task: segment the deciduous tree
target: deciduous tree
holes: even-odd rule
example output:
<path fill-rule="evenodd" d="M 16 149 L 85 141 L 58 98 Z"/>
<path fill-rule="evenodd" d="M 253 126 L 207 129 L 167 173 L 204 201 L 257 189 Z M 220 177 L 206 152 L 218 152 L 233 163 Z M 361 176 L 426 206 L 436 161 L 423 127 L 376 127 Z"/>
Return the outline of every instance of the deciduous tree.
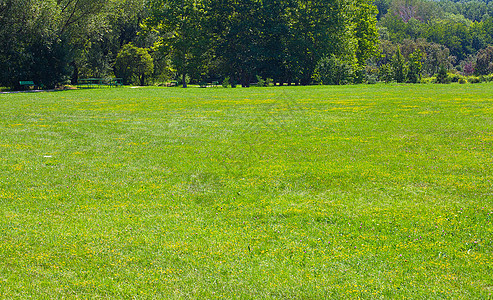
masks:
<path fill-rule="evenodd" d="M 131 83 L 132 80 L 137 79 L 140 85 L 145 85 L 145 78 L 152 74 L 154 66 L 152 58 L 146 49 L 137 47 L 129 43 L 123 47 L 116 58 L 114 69 L 115 75 L 122 78 L 125 84 Z"/>

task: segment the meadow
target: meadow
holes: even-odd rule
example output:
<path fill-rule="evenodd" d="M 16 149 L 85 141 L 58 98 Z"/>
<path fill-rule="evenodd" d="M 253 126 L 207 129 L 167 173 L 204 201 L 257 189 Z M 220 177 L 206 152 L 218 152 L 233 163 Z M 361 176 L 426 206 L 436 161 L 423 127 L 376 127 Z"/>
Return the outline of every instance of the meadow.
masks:
<path fill-rule="evenodd" d="M 493 83 L 461 85 L 382 85 L 240 88 L 111 88 L 0 95 L 0 298 L 17 299 L 83 298 L 260 299 L 389 299 L 493 299 Z"/>

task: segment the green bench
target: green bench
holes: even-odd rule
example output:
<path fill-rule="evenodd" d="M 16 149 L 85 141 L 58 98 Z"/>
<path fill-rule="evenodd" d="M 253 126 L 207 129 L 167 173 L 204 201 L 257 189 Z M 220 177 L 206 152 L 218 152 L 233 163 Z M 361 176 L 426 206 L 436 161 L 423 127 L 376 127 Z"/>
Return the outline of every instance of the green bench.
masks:
<path fill-rule="evenodd" d="M 36 86 L 33 81 L 19 81 L 19 86 L 20 84 L 21 88 L 36 87 Z"/>
<path fill-rule="evenodd" d="M 123 79 L 121 78 L 113 78 L 109 80 L 109 85 L 112 86 L 119 87 L 123 86 Z"/>

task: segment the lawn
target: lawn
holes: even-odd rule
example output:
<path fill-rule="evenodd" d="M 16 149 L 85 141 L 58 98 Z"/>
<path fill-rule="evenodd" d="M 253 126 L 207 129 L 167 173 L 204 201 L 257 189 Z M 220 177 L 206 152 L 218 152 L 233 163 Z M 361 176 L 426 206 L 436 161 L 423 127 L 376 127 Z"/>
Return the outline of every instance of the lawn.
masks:
<path fill-rule="evenodd" d="M 418 298 L 493 299 L 493 84 L 411 85 L 378 85 L 248 88 L 188 88 L 114 88 L 0 95 L 0 298 L 137 298 L 225 299 Z"/>

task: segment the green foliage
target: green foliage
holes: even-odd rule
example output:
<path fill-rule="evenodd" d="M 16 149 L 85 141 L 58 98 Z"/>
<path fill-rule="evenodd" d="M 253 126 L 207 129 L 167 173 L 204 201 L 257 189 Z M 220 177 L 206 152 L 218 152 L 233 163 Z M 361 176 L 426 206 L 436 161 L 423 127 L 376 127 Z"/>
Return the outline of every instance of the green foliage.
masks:
<path fill-rule="evenodd" d="M 186 0 L 149 0 L 150 10 L 150 16 L 145 20 L 144 29 L 149 32 L 157 32 L 159 35 L 160 50 L 168 54 L 172 64 L 180 76 L 183 87 L 187 87 L 186 75 L 194 79 L 198 79 L 203 70 L 205 61 L 210 50 L 211 32 L 207 30 L 206 9 L 204 1 Z"/>
<path fill-rule="evenodd" d="M 266 87 L 267 85 L 265 80 L 261 77 L 258 75 L 256 75 L 257 82 L 257 86 L 260 87 Z"/>
<path fill-rule="evenodd" d="M 228 76 L 224 78 L 222 82 L 222 86 L 225 88 L 227 88 L 230 84 L 230 77 Z"/>
<path fill-rule="evenodd" d="M 315 81 L 325 85 L 339 85 L 348 84 L 352 82 L 352 78 L 353 72 L 352 68 L 350 64 L 334 56 L 329 56 L 331 57 L 326 57 L 320 60 L 315 70 Z"/>
<path fill-rule="evenodd" d="M 77 78 L 98 77 L 108 77 L 113 76 L 113 71 L 112 66 L 118 53 L 125 44 L 132 43 L 140 47 L 149 47 L 152 43 L 152 34 L 146 37 L 149 41 L 144 39 L 143 35 L 136 35 L 140 29 L 140 24 L 146 16 L 145 0 L 111 0 L 105 2 L 101 9 L 88 16 L 85 23 L 77 27 L 77 32 L 71 34 L 71 38 L 77 53 L 72 63 L 77 69 L 72 80 L 76 84 Z M 166 70 L 166 65 L 157 57 L 153 59 L 162 67 L 155 69 Z M 157 77 L 163 77 L 161 73 L 154 75 Z"/>
<path fill-rule="evenodd" d="M 488 47 L 479 51 L 476 58 L 475 68 L 474 68 L 476 76 L 477 75 L 487 75 L 493 73 L 493 46 L 488 46 Z"/>
<path fill-rule="evenodd" d="M 376 17 L 378 21 L 384 16 L 386 15 L 390 7 L 391 1 L 389 0 L 376 0 L 373 2 L 377 9 L 378 13 Z"/>
<path fill-rule="evenodd" d="M 360 69 L 364 67 L 369 59 L 377 55 L 378 51 L 378 33 L 376 25 L 376 16 L 378 12 L 376 7 L 373 3 L 373 1 L 365 0 L 358 0 L 353 6 L 352 17 L 353 39 L 356 45 L 355 54 L 356 63 Z"/>
<path fill-rule="evenodd" d="M 88 36 L 98 36 L 101 40 L 100 32 L 94 31 L 95 27 L 102 28 L 101 32 L 109 30 L 99 17 L 108 5 L 108 1 L 95 0 L 3 0 L 0 3 L 0 39 L 2 43 L 0 47 L 0 85 L 9 85 L 15 87 L 15 83 L 23 79 L 32 79 L 39 85 L 50 87 L 63 83 L 73 74 L 76 82 L 79 71 L 90 68 L 97 72 L 108 68 L 109 64 L 105 57 L 112 57 L 103 51 L 107 49 L 91 48 L 92 39 Z M 87 52 L 93 54 L 90 58 L 86 59 Z"/>
<path fill-rule="evenodd" d="M 393 74 L 392 65 L 389 63 L 388 63 L 380 66 L 378 74 L 379 79 L 387 83 L 392 82 L 394 78 Z"/>
<path fill-rule="evenodd" d="M 379 75 L 378 76 L 379 70 L 376 66 L 367 66 L 366 70 L 365 71 L 365 79 L 364 81 L 369 84 L 373 84 L 377 83 Z"/>
<path fill-rule="evenodd" d="M 397 53 L 394 55 L 391 62 L 392 74 L 393 79 L 397 82 L 400 83 L 406 82 L 407 78 L 408 70 L 408 65 L 403 56 L 401 53 L 400 49 L 398 49 Z"/>
<path fill-rule="evenodd" d="M 409 66 L 408 79 L 411 83 L 416 83 L 420 82 L 421 78 L 422 66 L 423 54 L 421 50 L 418 49 L 409 55 L 409 59 L 408 66 Z"/>
<path fill-rule="evenodd" d="M 174 67 L 179 74 L 188 74 L 193 78 L 198 74 L 207 74 L 211 77 L 223 77 L 226 73 L 246 88 L 257 74 L 263 78 L 272 78 L 276 82 L 282 82 L 307 84 L 311 82 L 316 65 L 321 58 L 334 54 L 347 57 L 362 67 L 375 52 L 377 42 L 376 19 L 376 11 L 371 1 L 361 0 L 353 5 L 347 5 L 343 0 L 325 1 L 289 1 L 273 0 L 263 1 L 253 0 L 237 2 L 232 0 L 191 1 L 151 0 L 150 5 L 150 16 L 145 23 L 145 32 L 159 32 L 163 53 L 168 53 Z"/>
<path fill-rule="evenodd" d="M 485 82 L 489 82 L 493 81 L 493 74 L 489 74 L 487 75 L 483 75 L 482 78 L 483 76 L 483 81 Z"/>
<path fill-rule="evenodd" d="M 165 81 L 178 76 L 185 86 L 187 75 L 193 83 L 203 79 L 216 80 L 227 75 L 243 86 L 249 86 L 257 74 L 263 78 L 272 78 L 275 83 L 310 84 L 316 76 L 315 70 L 322 59 L 334 55 L 352 66 L 354 84 L 365 81 L 364 69 L 369 62 L 379 67 L 392 62 L 398 47 L 408 64 L 408 82 L 419 82 L 421 76 L 431 76 L 437 73 L 441 65 L 450 70 L 454 68 L 462 71 L 464 75 L 486 75 L 493 71 L 488 45 L 493 45 L 493 6 L 479 1 L 377 0 L 290 1 L 278 0 L 59 0 L 0 0 L 0 85 L 15 87 L 19 79 L 33 79 L 38 83 L 50 87 L 65 82 L 70 75 L 72 83 L 76 83 L 79 77 L 99 77 L 112 76 L 112 66 L 124 44 L 132 43 L 138 47 L 150 49 L 155 67 L 153 73 L 146 76 Z M 417 50 L 422 52 L 421 65 L 410 55 Z M 393 74 L 394 80 L 401 81 L 401 75 Z"/>
<path fill-rule="evenodd" d="M 437 83 L 446 84 L 451 82 L 451 78 L 449 76 L 445 67 L 443 66 L 441 66 L 437 74 L 436 75 L 436 79 Z"/>
<path fill-rule="evenodd" d="M 116 76 L 122 78 L 125 85 L 133 82 L 138 81 L 141 86 L 145 85 L 145 81 L 148 76 L 152 74 L 154 67 L 152 58 L 146 49 L 137 47 L 130 43 L 124 46 L 118 54 L 115 61 L 114 70 Z"/>
<path fill-rule="evenodd" d="M 70 73 L 69 63 L 71 52 L 64 39 L 60 35 L 58 10 L 55 2 L 51 1 L 29 0 L 5 0 L 0 2 L 0 51 L 0 86 L 7 86 L 17 89 L 19 80 L 33 80 L 38 86 L 53 87 L 58 83 L 64 81 Z"/>
<path fill-rule="evenodd" d="M 493 38 L 491 34 L 493 26 L 493 20 L 484 3 L 473 1 L 468 2 L 464 1 L 455 2 L 447 1 L 440 1 L 436 2 L 419 0 L 406 1 L 392 0 L 387 14 L 381 17 L 379 25 L 385 33 L 381 39 L 387 39 L 404 47 L 413 44 L 423 51 L 423 64 L 422 71 L 424 75 L 430 76 L 438 72 L 441 64 L 448 69 L 455 67 L 463 70 L 464 74 L 471 75 L 474 69 L 470 58 L 476 56 L 481 49 L 483 58 L 488 59 L 484 54 L 487 46 L 493 44 Z M 488 64 L 480 63 L 480 70 L 476 70 L 476 75 L 488 74 Z M 406 53 L 402 47 L 405 58 L 416 49 Z"/>

